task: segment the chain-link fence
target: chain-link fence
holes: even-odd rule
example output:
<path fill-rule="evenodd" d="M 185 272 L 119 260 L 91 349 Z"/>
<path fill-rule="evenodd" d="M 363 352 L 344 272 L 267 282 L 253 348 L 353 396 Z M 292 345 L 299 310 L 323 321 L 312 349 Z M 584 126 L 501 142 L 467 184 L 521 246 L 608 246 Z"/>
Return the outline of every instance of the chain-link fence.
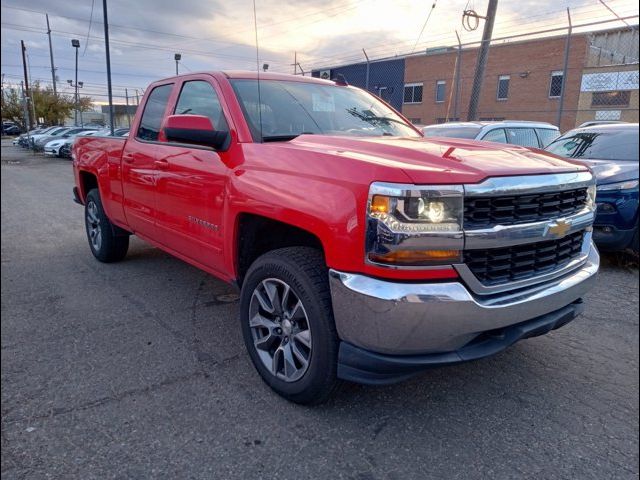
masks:
<path fill-rule="evenodd" d="M 506 120 L 523 120 L 547 122 L 558 125 L 563 132 L 589 121 L 617 121 L 638 122 L 638 25 L 612 28 L 610 22 L 594 22 L 587 25 L 574 26 L 571 35 L 559 28 L 552 31 L 534 32 L 496 39 L 491 42 L 482 82 L 476 98 L 472 98 L 472 89 L 480 42 L 431 48 L 423 52 L 380 59 L 368 59 L 363 52 L 363 61 L 347 64 L 312 67 L 312 76 L 333 79 L 341 74 L 348 83 L 368 90 L 395 107 L 414 123 L 424 125 L 455 121 L 478 120 L 483 121 Z M 475 115 L 469 110 L 472 99 L 475 104 Z"/>

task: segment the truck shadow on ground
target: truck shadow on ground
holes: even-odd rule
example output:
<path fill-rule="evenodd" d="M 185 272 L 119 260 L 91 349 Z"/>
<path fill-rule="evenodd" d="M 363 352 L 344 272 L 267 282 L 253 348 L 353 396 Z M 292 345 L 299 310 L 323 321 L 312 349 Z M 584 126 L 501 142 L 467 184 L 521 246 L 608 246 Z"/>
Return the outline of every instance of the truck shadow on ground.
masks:
<path fill-rule="evenodd" d="M 208 377 L 216 375 L 216 370 L 221 363 L 232 361 L 239 373 L 235 382 L 216 388 L 238 388 L 287 409 L 304 409 L 345 420 L 351 410 L 366 408 L 376 420 L 375 430 L 382 430 L 391 417 L 397 422 L 405 417 L 410 418 L 421 412 L 439 423 L 445 418 L 457 422 L 486 423 L 481 417 L 494 416 L 494 421 L 513 410 L 524 416 L 543 410 L 565 409 L 568 402 L 589 400 L 576 398 L 576 391 L 582 391 L 595 377 L 606 383 L 608 374 L 590 356 L 594 350 L 588 345 L 589 336 L 579 324 L 592 321 L 588 315 L 546 336 L 526 340 L 491 358 L 455 366 L 430 369 L 404 382 L 387 386 L 375 387 L 344 383 L 327 404 L 311 409 L 295 406 L 278 397 L 263 384 L 250 363 L 240 334 L 238 292 L 232 287 L 190 266 L 140 242 L 134 241 L 134 247 L 121 267 L 132 272 L 138 268 L 155 271 L 148 282 L 172 283 L 171 294 L 173 300 L 189 309 L 190 315 L 184 318 L 182 327 L 173 323 L 172 329 L 182 329 L 197 347 L 194 351 Z M 606 269 L 630 270 L 637 269 L 632 260 L 619 255 L 603 254 Z M 153 294 L 147 293 L 148 301 L 153 301 Z M 448 418 L 455 411 L 457 418 Z M 595 367 L 585 369 L 585 364 Z"/>

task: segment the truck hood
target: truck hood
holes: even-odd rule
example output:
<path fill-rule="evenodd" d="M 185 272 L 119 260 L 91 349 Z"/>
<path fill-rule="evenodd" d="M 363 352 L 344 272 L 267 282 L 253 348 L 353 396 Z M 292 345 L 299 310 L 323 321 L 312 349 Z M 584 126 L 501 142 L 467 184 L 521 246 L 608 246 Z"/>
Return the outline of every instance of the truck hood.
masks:
<path fill-rule="evenodd" d="M 401 169 L 408 177 L 409 181 L 417 184 L 436 183 L 477 183 L 489 177 L 540 174 L 547 174 L 588 170 L 586 166 L 568 161 L 540 150 L 502 144 L 461 139 L 389 137 L 352 137 L 313 135 L 301 135 L 290 141 L 281 144 L 282 148 L 317 152 L 342 157 L 350 161 L 373 163 L 377 166 Z"/>
<path fill-rule="evenodd" d="M 597 184 L 606 184 L 639 179 L 639 165 L 637 161 L 625 160 L 607 160 L 585 159 L 580 159 L 584 164 L 590 167 L 596 177 Z"/>

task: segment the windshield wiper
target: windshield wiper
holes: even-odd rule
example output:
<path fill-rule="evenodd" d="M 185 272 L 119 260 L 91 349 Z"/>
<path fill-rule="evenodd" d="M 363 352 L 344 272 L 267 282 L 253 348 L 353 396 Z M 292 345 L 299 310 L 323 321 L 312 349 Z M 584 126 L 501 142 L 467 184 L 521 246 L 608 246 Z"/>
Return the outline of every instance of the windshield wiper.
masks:
<path fill-rule="evenodd" d="M 383 116 L 379 116 L 369 115 L 356 111 L 358 110 L 354 107 L 346 110 L 346 111 L 361 120 L 372 124 L 377 123 L 392 122 L 407 126 L 405 122 L 400 120 L 389 117 Z"/>
<path fill-rule="evenodd" d="M 385 121 L 394 122 L 406 126 L 406 123 L 400 120 L 388 117 L 382 116 L 371 116 L 365 115 L 361 118 L 366 121 L 368 120 L 381 121 Z"/>
<path fill-rule="evenodd" d="M 288 141 L 294 139 L 301 135 L 310 135 L 315 134 L 312 132 L 302 132 L 298 134 L 279 135 L 275 135 L 263 136 L 262 139 L 263 142 L 267 142 Z"/>

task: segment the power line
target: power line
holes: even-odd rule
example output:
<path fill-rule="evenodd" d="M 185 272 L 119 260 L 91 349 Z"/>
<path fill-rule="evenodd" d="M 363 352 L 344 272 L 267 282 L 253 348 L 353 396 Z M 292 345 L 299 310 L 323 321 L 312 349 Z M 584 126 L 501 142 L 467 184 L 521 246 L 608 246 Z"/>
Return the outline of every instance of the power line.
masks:
<path fill-rule="evenodd" d="M 84 49 L 82 54 L 83 58 L 85 54 L 88 46 L 90 33 L 91 31 L 93 16 L 95 0 L 92 0 L 91 6 L 91 10 L 89 24 L 87 34 L 86 36 Z"/>

